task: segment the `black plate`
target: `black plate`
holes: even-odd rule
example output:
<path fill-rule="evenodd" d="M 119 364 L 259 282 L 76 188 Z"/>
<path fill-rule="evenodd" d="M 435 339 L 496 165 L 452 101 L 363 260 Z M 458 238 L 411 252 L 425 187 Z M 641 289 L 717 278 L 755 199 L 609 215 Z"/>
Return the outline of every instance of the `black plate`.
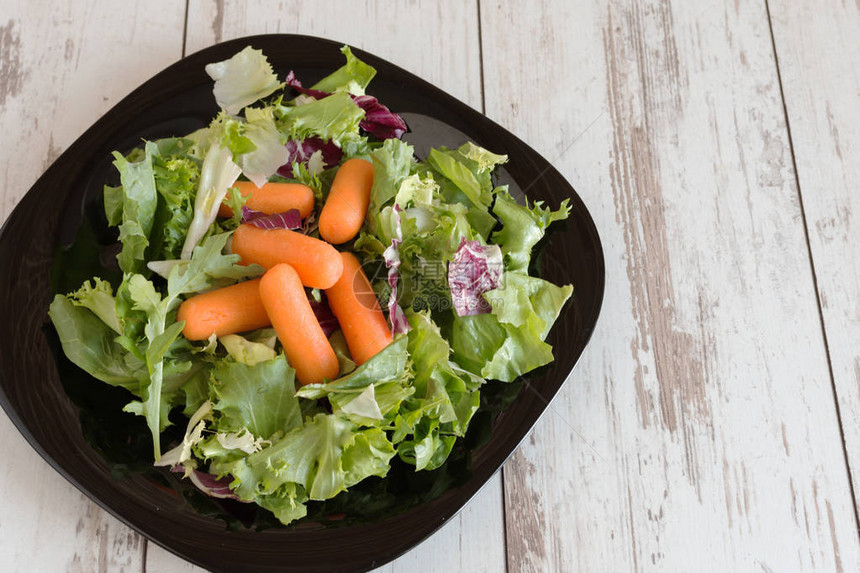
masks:
<path fill-rule="evenodd" d="M 379 70 L 370 91 L 393 110 L 405 114 L 413 131 L 407 136 L 419 152 L 429 144 L 460 144 L 463 136 L 511 159 L 500 179 L 555 207 L 567 197 L 573 206 L 569 220 L 552 234 L 539 259 L 539 274 L 557 284 L 574 283 L 574 295 L 547 339 L 554 346 L 555 362 L 509 388 L 515 391 L 526 386 L 511 403 L 510 392 L 496 384 L 488 388 L 473 429 L 448 466 L 417 480 L 400 470 L 385 482 L 369 484 L 364 509 L 333 515 L 338 505 L 317 509 L 318 517 L 289 528 L 227 530 L 216 510 L 193 504 L 193 496 L 178 496 L 172 483 L 134 470 L 134 460 L 120 458 L 134 446 L 129 435 L 126 446 L 99 426 L 113 415 L 101 412 L 92 400 L 111 400 L 107 387 L 72 368 L 57 350 L 56 337 L 45 316 L 52 292 L 66 284 L 79 284 L 101 266 L 95 249 L 84 263 L 77 263 L 67 249 L 74 241 L 80 246 L 91 220 L 110 170 L 110 150 L 129 150 L 143 139 L 182 134 L 207 124 L 217 110 L 204 64 L 228 58 L 248 44 L 263 50 L 281 78 L 291 68 L 309 85 L 341 65 L 340 43 L 294 35 L 263 35 L 234 40 L 205 49 L 178 62 L 142 85 L 108 112 L 61 155 L 18 204 L 0 232 L 0 402 L 21 433 L 46 461 L 101 507 L 163 547 L 201 566 L 218 571 L 359 571 L 386 563 L 419 543 L 456 514 L 503 464 L 543 413 L 579 359 L 597 321 L 604 290 L 604 262 L 597 229 L 580 198 L 554 167 L 525 143 L 489 119 L 429 83 L 371 54 L 356 49 L 355 54 Z M 373 511 L 373 488 L 411 495 L 408 509 Z"/>

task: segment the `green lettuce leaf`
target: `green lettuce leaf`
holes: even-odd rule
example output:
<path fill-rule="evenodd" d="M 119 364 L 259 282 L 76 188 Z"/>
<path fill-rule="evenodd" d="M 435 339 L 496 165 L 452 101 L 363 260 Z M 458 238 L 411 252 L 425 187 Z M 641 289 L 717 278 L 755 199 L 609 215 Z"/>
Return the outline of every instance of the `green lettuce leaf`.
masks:
<path fill-rule="evenodd" d="M 455 359 L 466 369 L 485 378 L 511 382 L 518 376 L 553 361 L 552 347 L 544 341 L 562 307 L 572 293 L 571 285 L 559 287 L 542 279 L 515 272 L 505 272 L 503 287 L 485 293 L 484 297 L 492 305 L 492 313 L 472 316 L 456 317 L 452 324 L 451 340 Z"/>
<path fill-rule="evenodd" d="M 475 163 L 479 172 L 490 172 L 498 165 L 508 162 L 508 155 L 503 155 L 495 154 L 471 142 L 466 142 L 457 149 L 461 155 Z"/>
<path fill-rule="evenodd" d="M 342 46 L 341 51 L 347 60 L 345 65 L 313 85 L 311 89 L 327 92 L 347 92 L 353 95 L 364 95 L 366 88 L 377 72 L 374 68 L 355 57 L 348 46 Z"/>
<path fill-rule="evenodd" d="M 278 111 L 279 115 L 279 126 L 281 131 L 287 133 L 290 139 L 301 140 L 311 136 L 316 136 L 326 140 L 332 140 L 339 148 L 359 140 L 359 124 L 365 113 L 352 99 L 348 93 L 337 93 L 323 99 L 317 100 L 298 106 L 281 106 Z"/>
<path fill-rule="evenodd" d="M 118 334 L 122 334 L 123 330 L 116 312 L 116 302 L 111 284 L 95 276 L 92 283 L 87 281 L 76 291 L 68 295 L 69 300 L 75 305 L 87 308 Z"/>
<path fill-rule="evenodd" d="M 208 64 L 205 68 L 206 73 L 215 81 L 213 92 L 217 103 L 229 113 L 233 115 L 237 114 L 245 107 L 273 93 L 282 85 L 278 80 L 262 51 L 248 46 L 227 60 Z"/>
<path fill-rule="evenodd" d="M 299 428 L 291 432 L 269 447 L 241 459 L 228 468 L 234 479 L 232 486 L 239 498 L 253 502 L 259 495 L 283 496 L 283 487 L 291 483 L 301 486 L 309 499 L 322 500 L 333 497 L 346 488 L 372 475 L 383 476 L 387 474 L 390 459 L 395 453 L 384 432 L 378 428 L 360 430 L 346 418 L 332 414 L 319 414 Z"/>
<path fill-rule="evenodd" d="M 233 185 L 241 172 L 241 168 L 233 162 L 231 150 L 220 146 L 219 142 L 213 142 L 209 148 L 203 161 L 199 181 L 198 189 L 195 196 L 194 213 L 193 218 L 189 226 L 181 252 L 181 258 L 185 260 L 190 259 L 194 249 L 207 232 L 214 221 L 220 206 L 228 191 Z"/>
<path fill-rule="evenodd" d="M 218 339 L 227 351 L 229 356 L 236 361 L 250 366 L 254 366 L 259 363 L 275 359 L 276 355 L 274 349 L 266 344 L 259 342 L 255 342 L 236 334 L 231 334 L 222 336 Z"/>
<path fill-rule="evenodd" d="M 183 139 L 176 139 L 169 145 L 163 140 L 156 142 L 161 152 L 161 156 L 153 156 L 153 167 L 156 187 L 159 197 L 151 237 L 152 246 L 148 256 L 149 260 L 174 259 L 179 257 L 189 227 L 193 218 L 193 208 L 196 189 L 200 173 L 200 167 L 197 161 L 184 155 L 184 151 L 190 148 L 190 141 Z M 167 156 L 164 150 L 174 150 L 178 152 Z"/>
<path fill-rule="evenodd" d="M 310 399 L 328 398 L 334 412 L 344 415 L 355 424 L 369 426 L 378 425 L 383 418 L 396 411 L 402 401 L 413 392 L 410 381 L 412 371 L 408 366 L 407 341 L 406 337 L 400 337 L 349 374 L 326 384 L 310 384 L 299 389 L 297 396 Z"/>
<path fill-rule="evenodd" d="M 479 388 L 485 382 L 482 378 L 469 374 L 450 359 L 450 347 L 428 313 L 407 312 L 411 329 L 408 334 L 408 349 L 414 365 L 415 375 L 413 383 L 415 391 L 403 404 L 395 420 L 393 440 L 397 445 L 398 455 L 406 462 L 415 464 L 417 470 L 437 468 L 446 460 L 456 437 L 465 435 L 469 422 L 477 410 L 480 402 Z"/>
<path fill-rule="evenodd" d="M 57 331 L 65 355 L 76 365 L 94 377 L 113 386 L 122 387 L 138 395 L 141 378 L 145 378 L 145 364 L 115 342 L 116 332 L 89 309 L 75 304 L 66 296 L 58 294 L 53 299 L 48 313 Z"/>
<path fill-rule="evenodd" d="M 444 200 L 449 203 L 461 203 L 468 208 L 466 216 L 473 228 L 486 240 L 496 223 L 495 217 L 488 211 L 493 199 L 493 189 L 490 170 L 484 168 L 482 164 L 466 156 L 458 150 L 452 150 L 442 147 L 432 149 L 426 162 L 437 174 Z"/>
<path fill-rule="evenodd" d="M 215 396 L 214 409 L 221 414 L 215 426 L 219 432 L 234 432 L 246 429 L 255 436 L 268 440 L 302 426 L 302 417 L 295 391 L 295 371 L 290 367 L 283 354 L 271 360 L 260 362 L 252 366 L 228 360 L 222 361 L 214 368 L 212 390 Z"/>
<path fill-rule="evenodd" d="M 565 199 L 556 211 L 546 208 L 542 202 L 538 201 L 531 207 L 520 205 L 511 197 L 506 188 L 500 187 L 497 191 L 495 204 L 493 210 L 503 224 L 503 228 L 493 234 L 492 241 L 500 246 L 505 257 L 507 270 L 527 272 L 533 248 L 543 237 L 547 228 L 554 222 L 566 219 L 570 212 L 569 200 Z"/>
<path fill-rule="evenodd" d="M 392 138 L 385 140 L 382 146 L 370 153 L 374 167 L 374 179 L 371 194 L 371 213 L 379 210 L 395 197 L 403 180 L 408 177 L 413 166 L 413 147 L 402 140 Z"/>
<path fill-rule="evenodd" d="M 120 174 L 122 193 L 121 222 L 119 226 L 120 233 L 119 238 L 123 246 L 117 258 L 120 268 L 125 272 L 137 272 L 143 269 L 145 262 L 145 253 L 148 246 L 157 204 L 157 194 L 152 162 L 153 156 L 158 154 L 157 146 L 151 142 L 147 142 L 144 149 L 144 158 L 134 164 L 117 152 L 113 154 L 115 159 L 113 163 Z M 117 212 L 118 196 L 114 188 L 106 189 L 105 201 L 106 211 L 109 220 L 117 221 Z"/>

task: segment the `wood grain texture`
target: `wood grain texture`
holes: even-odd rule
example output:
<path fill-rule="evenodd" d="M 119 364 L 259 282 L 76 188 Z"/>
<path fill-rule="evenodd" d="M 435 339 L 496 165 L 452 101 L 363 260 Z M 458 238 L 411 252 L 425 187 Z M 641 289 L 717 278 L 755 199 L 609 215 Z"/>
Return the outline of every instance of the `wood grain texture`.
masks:
<path fill-rule="evenodd" d="M 838 397 L 845 442 L 853 477 L 855 497 L 860 496 L 860 346 L 860 261 L 856 255 L 860 246 L 860 195 L 857 190 L 860 176 L 860 4 L 850 2 L 834 3 L 825 11 L 818 3 L 809 1 L 796 2 L 772 1 L 770 5 L 771 20 L 796 163 L 798 177 L 817 280 L 818 294 L 827 336 L 835 387 Z"/>
<path fill-rule="evenodd" d="M 385 5 L 371 1 L 348 3 L 331 1 L 321 2 L 280 2 L 275 6 L 268 2 L 212 2 L 192 0 L 189 5 L 187 52 L 191 53 L 217 42 L 242 36 L 269 33 L 299 33 L 341 41 L 376 54 L 434 83 L 476 109 L 481 109 L 481 90 L 477 14 L 475 2 L 398 2 Z M 500 475 L 496 476 L 482 489 L 465 509 L 435 535 L 399 559 L 377 570 L 381 573 L 416 570 L 497 572 L 505 568 L 504 526 Z M 178 559 L 159 549 L 147 554 L 147 570 L 172 571 Z"/>
<path fill-rule="evenodd" d="M 792 165 L 765 9 L 763 3 L 638 1 L 605 3 L 549 1 L 536 3 L 481 2 L 487 114 L 513 130 L 555 162 L 583 196 L 601 229 L 607 263 L 607 290 L 601 322 L 590 348 L 543 422 L 505 468 L 509 571 L 852 571 L 860 569 L 860 549 Z"/>
<path fill-rule="evenodd" d="M 121 5 L 104 1 L 82 1 L 60 4 L 43 1 L 0 1 L 0 132 L 5 134 L 0 140 L 0 220 L 5 220 L 12 208 L 52 161 L 100 115 L 140 83 L 180 56 L 184 15 L 183 6 L 173 2 L 128 2 Z M 0 464 L 0 562 L 4 571 L 86 572 L 95 571 L 142 571 L 145 541 L 82 495 L 37 455 L 4 414 L 0 414 L 0 451 L 4 452 Z"/>
<path fill-rule="evenodd" d="M 459 99 L 480 110 L 481 100 L 480 67 L 476 5 L 474 1 L 402 1 L 383 3 L 367 0 L 354 2 L 283 0 L 276 3 L 257 0 L 246 2 L 226 2 L 222 0 L 190 0 L 186 51 L 190 54 L 212 44 L 242 36 L 271 33 L 287 33 L 311 35 L 339 41 L 367 50 L 432 82 Z"/>

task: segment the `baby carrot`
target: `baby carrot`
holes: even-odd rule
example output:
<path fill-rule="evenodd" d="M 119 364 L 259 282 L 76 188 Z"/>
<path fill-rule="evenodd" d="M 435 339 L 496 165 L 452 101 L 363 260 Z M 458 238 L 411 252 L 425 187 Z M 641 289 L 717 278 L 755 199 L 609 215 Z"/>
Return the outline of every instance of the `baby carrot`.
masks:
<path fill-rule="evenodd" d="M 330 288 L 325 290 L 328 302 L 342 330 L 354 362 L 359 365 L 365 362 L 392 342 L 392 335 L 369 281 L 355 256 L 349 253 L 340 253 L 343 261 L 343 271 L 339 280 Z"/>
<path fill-rule="evenodd" d="M 333 244 L 340 244 L 348 241 L 356 235 L 363 224 L 370 200 L 370 195 L 373 182 L 373 165 L 368 161 L 361 159 L 350 159 L 341 166 L 336 174 L 326 201 L 319 218 L 319 231 L 322 238 Z"/>
<path fill-rule="evenodd" d="M 245 204 L 249 208 L 267 214 L 281 213 L 294 209 L 298 210 L 302 219 L 306 218 L 312 211 L 314 207 L 314 195 L 312 190 L 306 185 L 295 183 L 268 182 L 258 189 L 254 183 L 247 181 L 237 181 L 234 185 L 244 197 L 250 196 Z M 225 203 L 221 203 L 218 214 L 221 217 L 231 217 L 233 214 L 232 209 Z"/>
<path fill-rule="evenodd" d="M 317 383 L 336 378 L 339 371 L 339 365 L 337 357 L 314 314 L 297 271 L 288 264 L 279 264 L 266 271 L 259 284 L 259 295 L 286 354 L 289 363 L 296 371 L 297 377 L 302 385 Z"/>
<path fill-rule="evenodd" d="M 213 334 L 220 336 L 262 328 L 271 325 L 259 293 L 259 278 L 196 295 L 182 302 L 178 310 L 177 321 L 185 321 L 183 335 L 190 340 L 205 340 Z"/>
<path fill-rule="evenodd" d="M 233 252 L 240 255 L 244 264 L 258 264 L 267 269 L 281 263 L 290 264 L 297 272 L 303 284 L 309 287 L 323 289 L 331 287 L 342 274 L 342 261 L 334 247 L 322 241 L 291 230 L 281 229 L 264 230 L 248 224 L 241 224 L 233 235 L 232 248 Z"/>

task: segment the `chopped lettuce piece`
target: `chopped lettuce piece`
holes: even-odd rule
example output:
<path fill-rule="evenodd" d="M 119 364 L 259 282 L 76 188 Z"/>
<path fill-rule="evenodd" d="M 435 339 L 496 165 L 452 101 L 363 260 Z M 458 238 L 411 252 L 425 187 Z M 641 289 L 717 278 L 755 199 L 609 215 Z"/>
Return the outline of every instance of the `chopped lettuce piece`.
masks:
<path fill-rule="evenodd" d="M 301 106 L 280 108 L 281 116 L 279 120 L 281 130 L 289 134 L 289 139 L 302 140 L 308 137 L 315 136 L 325 140 L 330 140 L 339 147 L 343 148 L 345 144 L 358 138 L 359 124 L 364 116 L 364 111 L 357 105 L 347 93 L 339 93 Z"/>
<path fill-rule="evenodd" d="M 351 49 L 347 46 L 342 46 L 341 51 L 346 58 L 346 63 L 340 68 L 313 85 L 310 89 L 322 92 L 345 92 L 355 95 L 363 95 L 366 88 L 375 75 L 376 70 L 353 55 Z"/>
<path fill-rule="evenodd" d="M 241 172 L 240 167 L 233 162 L 230 150 L 222 147 L 216 141 L 210 147 L 203 162 L 194 208 L 194 216 L 188 230 L 181 254 L 181 258 L 187 260 L 191 258 L 192 252 L 197 244 L 202 239 L 217 216 L 218 210 L 228 190 L 234 183 Z"/>
<path fill-rule="evenodd" d="M 547 228 L 554 222 L 566 219 L 570 211 L 569 200 L 565 199 L 557 210 L 552 210 L 543 206 L 543 202 L 538 201 L 531 207 L 520 205 L 511 197 L 506 188 L 501 187 L 497 192 L 494 212 L 499 218 L 503 225 L 502 229 L 494 233 L 492 237 L 493 242 L 500 246 L 505 257 L 507 270 L 527 272 L 532 250 L 543 237 Z"/>
<path fill-rule="evenodd" d="M 352 485 L 372 475 L 383 476 L 387 474 L 390 459 L 395 453 L 384 432 L 380 428 L 359 429 L 346 418 L 331 414 L 317 414 L 314 418 L 263 450 L 239 460 L 229 467 L 229 473 L 234 476 L 233 489 L 241 499 L 254 500 L 259 496 L 274 495 L 282 498 L 282 488 L 292 483 L 302 487 L 309 499 L 320 500 L 328 499 Z"/>
<path fill-rule="evenodd" d="M 93 284 L 88 280 L 76 291 L 68 295 L 69 300 L 76 306 L 87 308 L 92 312 L 116 333 L 122 334 L 123 330 L 116 312 L 116 301 L 113 294 L 113 289 L 111 284 L 97 277 L 93 277 Z"/>
<path fill-rule="evenodd" d="M 275 123 L 272 108 L 245 108 L 245 114 L 247 122 L 244 126 L 243 135 L 253 145 L 253 149 L 241 154 L 238 161 L 244 175 L 258 187 L 262 187 L 277 170 L 288 161 L 289 155 Z"/>
<path fill-rule="evenodd" d="M 49 315 L 57 331 L 65 355 L 76 365 L 94 377 L 113 386 L 123 387 L 138 395 L 141 377 L 145 377 L 145 366 L 142 361 L 131 354 L 114 341 L 116 333 L 89 309 L 75 304 L 66 296 L 57 294 L 50 305 Z"/>
<path fill-rule="evenodd" d="M 356 425 L 374 425 L 385 416 L 395 411 L 402 401 L 412 393 L 410 372 L 408 368 L 407 341 L 406 336 L 401 336 L 369 360 L 347 375 L 326 384 L 312 384 L 304 386 L 297 392 L 297 396 L 310 399 L 328 398 L 335 413 L 342 413 Z M 375 386 L 374 390 L 366 390 L 371 386 Z"/>
<path fill-rule="evenodd" d="M 228 355 L 238 362 L 250 366 L 254 366 L 258 363 L 275 359 L 277 355 L 272 347 L 260 342 L 255 342 L 236 334 L 230 334 L 219 337 L 218 339 L 227 351 Z"/>
<path fill-rule="evenodd" d="M 371 194 L 371 205 L 370 212 L 379 211 L 395 197 L 403 180 L 408 177 L 413 166 L 413 147 L 405 142 L 395 139 L 387 139 L 382 146 L 371 154 L 374 167 L 374 179 Z"/>
<path fill-rule="evenodd" d="M 275 92 L 281 85 L 262 51 L 248 46 L 227 60 L 208 64 L 205 68 L 206 73 L 215 81 L 213 92 L 217 103 L 230 114 L 236 115 L 245 107 Z"/>
<path fill-rule="evenodd" d="M 295 372 L 288 364 L 282 353 L 274 359 L 252 365 L 226 360 L 217 364 L 212 373 L 212 390 L 216 399 L 214 408 L 221 414 L 215 425 L 219 432 L 233 432 L 246 429 L 255 436 L 268 440 L 284 434 L 301 425 L 302 418 L 295 392 Z"/>
<path fill-rule="evenodd" d="M 146 142 L 144 149 L 144 156 L 140 161 L 133 163 L 117 152 L 113 154 L 115 159 L 113 163 L 120 174 L 122 193 L 121 223 L 119 227 L 120 233 L 119 238 L 123 246 L 117 258 L 120 268 L 125 272 L 138 272 L 145 266 L 145 251 L 149 245 L 149 237 L 153 225 L 157 203 L 157 194 L 152 162 L 153 156 L 158 154 L 157 146 L 151 142 Z M 106 202 L 108 219 L 117 220 L 117 193 L 107 192 L 112 198 L 109 206 Z"/>
<path fill-rule="evenodd" d="M 465 157 L 476 163 L 479 172 L 490 172 L 498 165 L 508 162 L 508 155 L 503 155 L 495 154 L 471 142 L 467 142 L 459 147 L 457 151 Z"/>
<path fill-rule="evenodd" d="M 512 382 L 516 377 L 552 361 L 552 347 L 544 341 L 562 307 L 572 293 L 571 285 L 559 287 L 541 279 L 520 273 L 506 272 L 503 287 L 485 293 L 484 297 L 492 307 L 492 314 L 458 317 L 453 322 L 451 339 L 455 358 L 463 367 L 486 378 Z"/>

